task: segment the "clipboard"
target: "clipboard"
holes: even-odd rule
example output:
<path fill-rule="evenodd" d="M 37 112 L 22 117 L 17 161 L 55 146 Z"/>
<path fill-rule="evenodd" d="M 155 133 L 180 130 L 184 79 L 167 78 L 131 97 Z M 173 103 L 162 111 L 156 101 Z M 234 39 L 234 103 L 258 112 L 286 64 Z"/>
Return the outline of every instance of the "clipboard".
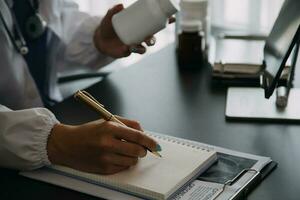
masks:
<path fill-rule="evenodd" d="M 65 176 L 55 173 L 50 172 L 46 170 L 41 169 L 34 172 L 21 172 L 20 174 L 26 177 L 37 180 L 50 183 L 56 185 L 73 190 L 77 191 L 97 197 L 108 199 L 115 197 L 114 199 L 119 199 L 130 200 L 134 199 L 137 200 L 141 200 L 141 199 L 116 190 L 114 190 L 89 183 L 84 182 Z M 151 132 L 151 133 L 166 139 L 183 142 L 187 145 L 198 147 L 204 149 L 215 150 L 220 153 L 243 158 L 252 159 L 256 162 L 253 166 L 258 164 L 258 162 L 265 163 L 260 172 L 247 181 L 238 191 L 234 193 L 231 198 L 225 198 L 232 200 L 243 199 L 265 179 L 276 167 L 277 163 L 271 160 L 271 158 L 253 155 L 227 149 L 198 142 L 175 137 Z M 239 175 L 235 175 L 233 179 L 237 182 L 243 177 L 250 174 L 244 173 L 245 174 L 237 173 Z M 185 190 L 185 188 L 181 188 L 178 192 L 179 193 Z M 188 184 L 186 187 L 189 188 Z"/>
<path fill-rule="evenodd" d="M 216 163 L 212 166 L 202 175 L 197 179 L 206 183 L 218 184 L 222 186 L 222 187 L 216 196 L 210 199 L 215 200 L 221 199 L 222 193 L 225 193 L 228 187 L 234 186 L 238 181 L 251 173 L 255 173 L 251 177 L 251 178 L 246 181 L 231 197 L 225 199 L 234 200 L 245 199 L 273 170 L 275 170 L 278 164 L 274 161 L 271 161 L 267 164 L 260 170 L 255 170 L 257 169 L 252 168 L 257 161 L 258 160 L 250 160 L 249 158 L 239 157 L 233 156 L 229 154 L 225 154 L 219 153 L 218 158 L 222 163 Z M 246 164 L 239 164 L 240 169 L 235 169 L 236 167 L 231 168 L 230 162 L 244 163 Z M 225 156 L 229 159 L 224 159 Z M 221 169 L 224 168 L 224 171 Z M 222 174 L 223 171 L 224 177 Z"/>
<path fill-rule="evenodd" d="M 245 199 L 267 176 L 277 168 L 278 164 L 277 162 L 273 161 L 272 161 L 267 165 L 250 180 L 245 186 L 241 188 L 239 192 L 234 195 L 231 199 L 232 200 L 240 200 Z"/>

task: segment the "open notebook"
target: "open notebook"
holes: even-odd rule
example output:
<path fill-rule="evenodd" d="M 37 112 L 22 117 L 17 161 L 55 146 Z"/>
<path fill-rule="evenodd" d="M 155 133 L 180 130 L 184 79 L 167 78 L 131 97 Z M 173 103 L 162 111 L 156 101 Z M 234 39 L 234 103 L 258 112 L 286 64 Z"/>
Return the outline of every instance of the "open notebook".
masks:
<path fill-rule="evenodd" d="M 168 199 L 174 195 L 178 191 L 189 182 L 195 178 L 217 160 L 216 152 L 211 150 L 199 148 L 186 143 L 180 140 L 173 140 L 169 138 L 164 138 L 163 136 L 151 135 L 153 137 L 157 140 L 162 147 L 163 151 L 161 152 L 162 158 L 156 157 L 149 152 L 146 157 L 141 159 L 136 166 L 133 167 L 128 170 L 112 175 L 99 175 L 81 172 L 73 169 L 59 166 L 54 166 L 50 168 L 52 172 L 67 176 L 88 183 L 106 187 L 147 199 L 158 199 L 163 200 Z"/>

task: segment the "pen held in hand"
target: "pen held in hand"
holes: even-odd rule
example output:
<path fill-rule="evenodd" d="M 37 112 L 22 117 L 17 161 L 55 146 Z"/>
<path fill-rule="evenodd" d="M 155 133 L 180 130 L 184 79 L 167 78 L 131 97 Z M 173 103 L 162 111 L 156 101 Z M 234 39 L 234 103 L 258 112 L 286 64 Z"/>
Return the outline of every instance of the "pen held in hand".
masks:
<path fill-rule="evenodd" d="M 112 121 L 120 124 L 127 127 L 126 124 L 125 124 L 122 122 L 115 116 L 105 109 L 103 105 L 97 101 L 94 97 L 91 96 L 88 92 L 79 90 L 79 91 L 75 93 L 74 97 L 82 102 L 86 104 L 96 111 L 107 121 Z M 157 151 L 154 151 L 150 150 L 149 148 L 145 147 L 144 148 L 151 152 L 153 154 L 159 157 L 163 157 L 157 152 L 158 151 L 161 151 L 161 148 L 159 144 L 157 144 L 157 150 Z"/>
<path fill-rule="evenodd" d="M 153 151 L 149 149 L 150 148 L 144 147 L 144 148 L 156 156 L 161 157 L 162 157 L 157 151 L 161 151 L 161 148 L 159 144 L 157 148 L 159 149 L 156 151 Z M 125 124 L 119 120 L 116 116 L 112 115 L 110 118 L 111 120 L 109 121 L 113 121 L 117 123 L 118 123 L 127 127 L 126 124 Z"/>

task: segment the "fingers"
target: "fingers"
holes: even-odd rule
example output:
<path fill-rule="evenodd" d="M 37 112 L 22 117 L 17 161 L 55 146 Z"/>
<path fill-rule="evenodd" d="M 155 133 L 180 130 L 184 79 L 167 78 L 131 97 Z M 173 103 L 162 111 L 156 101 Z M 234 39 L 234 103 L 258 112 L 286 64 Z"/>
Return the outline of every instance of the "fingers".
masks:
<path fill-rule="evenodd" d="M 130 52 L 133 53 L 142 54 L 146 53 L 146 47 L 141 44 L 139 45 L 133 45 L 129 47 Z M 151 37 L 147 37 L 145 40 L 146 45 L 150 47 L 150 46 L 154 46 L 156 42 L 156 38 L 153 36 L 149 36 Z"/>
<path fill-rule="evenodd" d="M 129 47 L 129 49 L 131 53 L 144 54 L 146 52 L 146 48 L 142 45 L 136 45 Z"/>
<path fill-rule="evenodd" d="M 117 57 L 126 57 L 130 56 L 132 52 L 131 52 L 129 47 L 127 45 L 123 45 L 120 49 L 121 52 L 118 54 L 122 55 Z"/>
<path fill-rule="evenodd" d="M 111 147 L 111 151 L 118 154 L 122 155 L 127 156 L 138 158 L 139 157 L 141 158 L 146 156 L 147 152 L 145 148 L 137 144 L 131 143 L 126 141 L 122 141 L 117 139 L 114 139 L 112 144 Z"/>
<path fill-rule="evenodd" d="M 116 5 L 112 8 L 109 10 L 108 11 L 106 17 L 111 20 L 113 16 L 123 10 L 124 8 L 123 4 L 119 4 L 117 5 Z"/>
<path fill-rule="evenodd" d="M 145 39 L 145 44 L 146 42 L 147 46 L 154 46 L 156 42 L 156 38 L 153 36 L 151 36 Z"/>
<path fill-rule="evenodd" d="M 151 150 L 152 151 L 156 151 L 158 147 L 157 143 L 151 138 L 147 136 L 140 131 L 127 127 L 117 124 L 115 124 L 115 126 L 112 131 L 115 136 L 119 139 L 122 140 L 122 139 L 128 142 L 134 143 Z"/>
<path fill-rule="evenodd" d="M 140 123 L 134 120 L 130 120 L 119 116 L 116 117 L 125 124 L 127 125 L 125 126 L 127 126 L 140 131 L 144 131 L 143 130 L 141 126 Z"/>
<path fill-rule="evenodd" d="M 138 162 L 138 158 L 136 157 L 130 157 L 116 154 L 112 153 L 110 154 L 105 154 L 100 157 L 101 162 L 103 162 L 107 165 L 115 165 L 123 167 L 128 167 L 136 165 Z"/>

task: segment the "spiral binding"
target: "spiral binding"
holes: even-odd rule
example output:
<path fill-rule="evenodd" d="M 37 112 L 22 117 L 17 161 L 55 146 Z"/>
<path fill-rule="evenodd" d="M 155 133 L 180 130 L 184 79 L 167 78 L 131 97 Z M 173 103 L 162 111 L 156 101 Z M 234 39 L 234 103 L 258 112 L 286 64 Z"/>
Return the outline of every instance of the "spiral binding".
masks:
<path fill-rule="evenodd" d="M 205 151 L 210 152 L 210 151 L 214 151 L 214 148 L 194 141 L 178 138 L 166 135 L 164 135 L 156 133 L 151 132 L 147 132 L 146 135 L 148 135 L 148 136 L 163 140 L 174 143 L 184 146 L 191 147 L 191 148 Z"/>

